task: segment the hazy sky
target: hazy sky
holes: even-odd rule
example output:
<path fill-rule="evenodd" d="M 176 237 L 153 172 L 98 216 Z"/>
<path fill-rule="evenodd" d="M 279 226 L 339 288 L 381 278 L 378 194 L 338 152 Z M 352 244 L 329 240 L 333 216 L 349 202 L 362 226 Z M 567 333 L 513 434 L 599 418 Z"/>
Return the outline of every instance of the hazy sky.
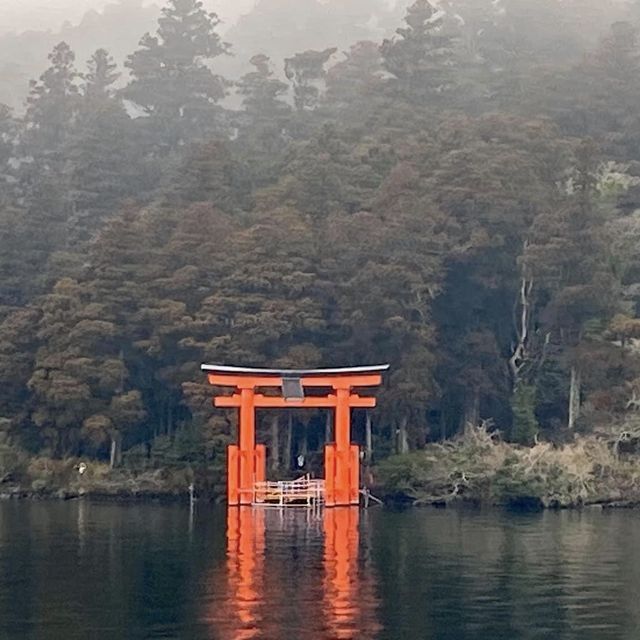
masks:
<path fill-rule="evenodd" d="M 0 0 L 0 31 L 22 31 L 28 29 L 55 29 L 66 21 L 77 22 L 89 8 L 100 9 L 119 0 Z M 240 15 L 248 11 L 255 4 L 257 0 L 205 0 L 206 6 L 211 10 L 216 11 L 225 22 L 229 23 L 234 21 Z M 148 4 L 164 4 L 163 0 L 138 0 Z"/>

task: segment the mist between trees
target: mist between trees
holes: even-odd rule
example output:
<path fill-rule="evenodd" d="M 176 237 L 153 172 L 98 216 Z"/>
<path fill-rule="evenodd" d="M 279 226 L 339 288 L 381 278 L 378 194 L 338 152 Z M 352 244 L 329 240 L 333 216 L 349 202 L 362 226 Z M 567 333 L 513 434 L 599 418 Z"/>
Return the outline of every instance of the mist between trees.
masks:
<path fill-rule="evenodd" d="M 365 445 L 372 430 L 370 457 L 377 459 L 449 438 L 482 421 L 511 441 L 565 440 L 577 432 L 607 431 L 632 424 L 640 403 L 640 321 L 636 318 L 640 294 L 640 86 L 639 3 L 615 4 L 618 21 L 606 25 L 603 10 L 579 2 L 462 0 L 432 4 L 416 0 L 389 39 L 356 41 L 347 51 L 303 49 L 283 61 L 258 52 L 250 58 L 252 70 L 239 78 L 222 77 L 217 65 L 234 49 L 218 36 L 219 21 L 195 0 L 169 0 L 154 32 L 143 36 L 121 70 L 101 48 L 84 64 L 63 41 L 52 50 L 48 68 L 31 85 L 24 116 L 0 110 L 0 425 L 3 450 L 54 457 L 167 461 L 222 465 L 236 418 L 211 408 L 211 392 L 199 370 L 200 362 L 299 367 L 392 363 L 373 415 L 356 415 L 354 439 Z M 270 469 L 285 473 L 300 452 L 312 459 L 332 430 L 324 413 L 259 415 L 259 439 L 270 444 Z M 575 26 L 589 25 L 579 33 L 603 34 L 586 48 Z M 237 110 L 222 105 L 230 93 L 238 97 Z"/>

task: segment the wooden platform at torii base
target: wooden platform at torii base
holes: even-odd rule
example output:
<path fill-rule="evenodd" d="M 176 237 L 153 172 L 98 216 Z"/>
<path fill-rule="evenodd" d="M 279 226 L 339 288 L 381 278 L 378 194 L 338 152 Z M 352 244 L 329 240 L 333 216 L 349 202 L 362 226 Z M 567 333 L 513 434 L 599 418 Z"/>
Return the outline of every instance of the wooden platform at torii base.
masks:
<path fill-rule="evenodd" d="M 311 479 L 308 475 L 291 481 L 256 482 L 254 486 L 253 505 L 274 506 L 282 507 L 299 506 L 318 508 L 324 505 L 326 494 L 325 480 Z"/>
<path fill-rule="evenodd" d="M 238 444 L 228 447 L 228 480 L 227 489 L 228 505 L 246 505 L 255 503 L 256 487 L 266 482 L 266 446 L 255 443 L 255 409 L 260 408 L 334 408 L 335 441 L 325 446 L 324 503 L 328 506 L 345 506 L 359 504 L 360 475 L 359 470 L 360 459 L 358 445 L 351 445 L 351 408 L 373 408 L 377 402 L 374 397 L 358 395 L 353 389 L 380 386 L 383 372 L 389 370 L 389 365 L 382 365 L 328 369 L 263 369 L 204 364 L 201 369 L 207 373 L 209 383 L 214 386 L 234 388 L 232 395 L 220 395 L 215 398 L 214 405 L 221 408 L 238 408 L 240 413 L 238 424 Z M 307 395 L 306 390 L 312 390 L 314 395 Z"/>

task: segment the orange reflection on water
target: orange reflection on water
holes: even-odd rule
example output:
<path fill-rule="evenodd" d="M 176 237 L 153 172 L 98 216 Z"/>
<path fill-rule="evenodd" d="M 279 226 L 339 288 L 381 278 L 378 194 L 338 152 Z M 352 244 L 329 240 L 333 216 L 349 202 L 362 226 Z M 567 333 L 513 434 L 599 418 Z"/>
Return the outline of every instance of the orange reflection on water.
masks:
<path fill-rule="evenodd" d="M 325 538 L 324 561 L 325 572 L 324 583 L 325 607 L 327 618 L 327 625 L 332 636 L 338 639 L 354 637 L 354 625 L 358 615 L 357 568 L 359 537 L 359 509 L 351 507 L 336 507 L 325 511 L 324 522 Z"/>
<path fill-rule="evenodd" d="M 237 618 L 237 625 L 229 637 L 235 640 L 247 640 L 260 637 L 260 615 L 261 591 L 263 587 L 265 542 L 265 515 L 264 510 L 243 507 L 229 510 L 227 518 L 227 560 L 226 564 L 229 596 L 234 595 L 225 614 Z"/>
<path fill-rule="evenodd" d="M 360 562 L 360 549 L 359 526 L 360 510 L 356 507 L 334 507 L 325 511 L 324 518 L 325 541 L 324 554 L 324 587 L 326 622 L 330 638 L 338 640 L 372 638 L 381 629 L 376 619 L 376 603 L 375 584 L 368 562 Z"/>
<path fill-rule="evenodd" d="M 222 571 L 217 570 L 208 586 L 211 593 L 206 620 L 211 629 L 211 637 L 232 640 L 302 638 L 313 640 L 337 640 L 373 638 L 380 628 L 376 618 L 378 604 L 374 579 L 365 553 L 361 553 L 359 533 L 359 509 L 352 507 L 335 507 L 315 515 L 305 509 L 266 510 L 262 508 L 241 507 L 229 509 L 227 517 L 227 559 Z"/>

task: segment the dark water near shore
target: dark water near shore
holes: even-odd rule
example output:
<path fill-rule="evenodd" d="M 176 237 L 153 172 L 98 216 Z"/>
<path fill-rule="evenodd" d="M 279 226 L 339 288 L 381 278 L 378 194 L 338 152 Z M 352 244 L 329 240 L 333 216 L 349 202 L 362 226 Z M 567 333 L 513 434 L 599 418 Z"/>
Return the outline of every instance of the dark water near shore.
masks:
<path fill-rule="evenodd" d="M 242 512 L 227 520 L 226 510 L 197 505 L 194 513 L 181 506 L 11 502 L 0 504 L 0 640 L 70 640 L 110 638 L 243 639 L 351 638 L 512 640 L 522 638 L 600 640 L 638 640 L 640 631 L 640 512 L 570 512 L 515 515 L 498 512 L 414 511 L 397 513 L 374 509 L 358 515 L 349 510 L 332 510 L 318 517 L 303 511 Z"/>

